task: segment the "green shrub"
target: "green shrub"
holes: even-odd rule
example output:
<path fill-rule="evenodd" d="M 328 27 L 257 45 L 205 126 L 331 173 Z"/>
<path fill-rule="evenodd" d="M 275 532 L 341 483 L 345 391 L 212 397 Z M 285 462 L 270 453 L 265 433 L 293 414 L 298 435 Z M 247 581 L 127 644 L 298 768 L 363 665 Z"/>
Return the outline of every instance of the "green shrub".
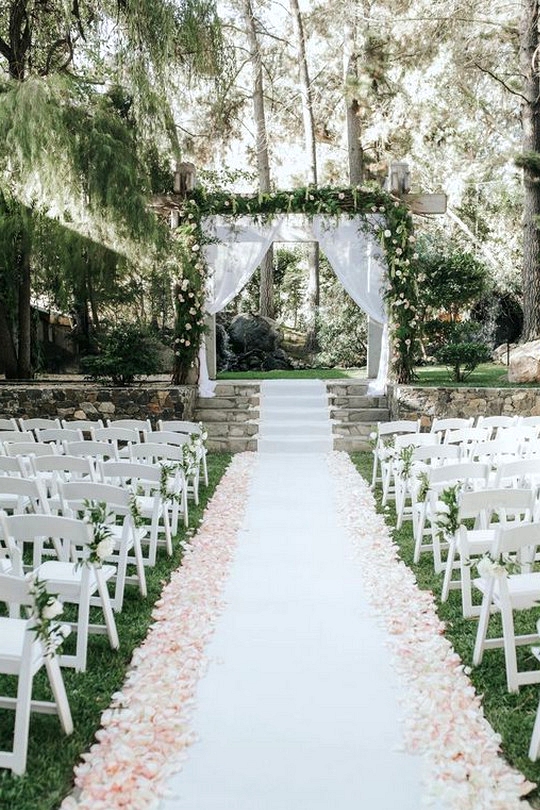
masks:
<path fill-rule="evenodd" d="M 163 370 L 160 355 L 161 347 L 154 335 L 149 332 L 147 328 L 134 324 L 124 324 L 113 329 L 101 336 L 98 341 L 99 354 L 94 356 L 88 356 L 81 359 L 81 369 L 86 375 L 88 379 L 97 380 L 111 380 L 113 384 L 122 386 L 132 384 L 136 378 L 158 373 Z"/>
<path fill-rule="evenodd" d="M 488 362 L 491 358 L 491 349 L 482 337 L 481 329 L 477 325 L 470 323 L 464 323 L 454 324 L 448 342 L 438 347 L 435 351 L 435 356 L 439 363 L 446 365 L 451 371 L 453 380 L 457 382 L 463 382 L 480 363 Z"/>

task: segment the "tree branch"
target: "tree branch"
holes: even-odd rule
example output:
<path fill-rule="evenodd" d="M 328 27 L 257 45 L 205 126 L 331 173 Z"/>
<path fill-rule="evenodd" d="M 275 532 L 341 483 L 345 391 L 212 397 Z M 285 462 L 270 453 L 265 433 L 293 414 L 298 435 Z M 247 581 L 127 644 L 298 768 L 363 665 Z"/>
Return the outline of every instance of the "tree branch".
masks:
<path fill-rule="evenodd" d="M 13 52 L 12 50 L 4 39 L 0 37 L 0 54 L 4 56 L 8 61 L 11 61 L 13 57 Z"/>
<path fill-rule="evenodd" d="M 484 73 L 488 75 L 504 87 L 507 91 L 516 96 L 522 99 L 525 103 L 530 104 L 530 100 L 522 93 L 510 87 L 505 81 L 488 69 L 479 64 L 478 62 L 474 61 L 473 63 L 477 69 Z"/>

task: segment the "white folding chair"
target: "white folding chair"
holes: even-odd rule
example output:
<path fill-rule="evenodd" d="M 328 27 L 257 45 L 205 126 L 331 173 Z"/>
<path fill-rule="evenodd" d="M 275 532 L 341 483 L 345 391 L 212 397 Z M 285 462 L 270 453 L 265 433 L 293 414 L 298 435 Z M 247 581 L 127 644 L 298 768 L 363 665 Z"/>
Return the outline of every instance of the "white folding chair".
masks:
<path fill-rule="evenodd" d="M 439 434 L 441 442 L 442 442 L 447 431 L 449 431 L 464 428 L 472 427 L 473 423 L 473 417 L 468 418 L 456 417 L 444 417 L 442 418 L 434 417 L 431 424 L 430 431 L 432 433 Z"/>
<path fill-rule="evenodd" d="M 481 415 L 477 417 L 475 427 L 487 427 L 491 428 L 490 440 L 498 436 L 500 429 L 511 428 L 517 426 L 520 420 L 520 416 L 501 415 L 485 416 Z"/>
<path fill-rule="evenodd" d="M 28 511 L 38 514 L 50 514 L 50 508 L 47 497 L 47 491 L 40 480 L 20 477 L 2 475 L 0 479 L 0 509 L 15 514 L 23 514 Z"/>
<path fill-rule="evenodd" d="M 75 654 L 61 654 L 60 666 L 74 667 L 77 671 L 85 671 L 87 660 L 88 633 L 107 633 L 111 648 L 118 649 L 119 643 L 115 620 L 106 583 L 116 575 L 116 566 L 101 565 L 82 558 L 89 554 L 94 532 L 90 525 L 80 520 L 50 515 L 16 515 L 10 516 L 0 513 L 0 526 L 5 544 L 15 555 L 20 554 L 20 548 L 27 544 L 33 548 L 34 574 L 46 584 L 49 592 L 58 595 L 62 602 L 78 605 L 77 622 L 65 622 L 77 633 Z M 105 625 L 90 624 L 90 609 L 92 597 L 99 595 Z M 42 549 L 50 540 L 56 552 L 58 558 L 42 560 Z"/>
<path fill-rule="evenodd" d="M 450 589 L 461 589 L 463 617 L 468 618 L 480 615 L 480 605 L 472 605 L 471 565 L 483 555 L 491 551 L 498 528 L 516 525 L 521 522 L 530 522 L 533 518 L 535 495 L 534 490 L 502 488 L 463 492 L 460 498 L 459 511 L 460 527 L 454 536 L 450 539 L 441 598 L 444 603 L 448 598 Z M 475 520 L 474 527 L 470 529 L 462 522 L 467 519 Z M 456 569 L 459 573 L 457 579 L 452 577 Z M 497 522 L 492 522 L 495 517 Z"/>
<path fill-rule="evenodd" d="M 73 724 L 70 709 L 54 644 L 48 644 L 46 649 L 42 640 L 36 636 L 36 618 L 14 618 L 2 616 L 0 620 L 0 673 L 18 678 L 16 697 L 0 696 L 0 708 L 15 710 L 15 720 L 13 746 L 11 751 L 0 751 L 0 768 L 7 768 L 17 775 L 23 775 L 26 769 L 29 736 L 30 716 L 31 711 L 58 714 L 63 731 L 67 736 L 73 732 Z M 0 574 L 0 600 L 9 605 L 27 605 L 31 610 L 35 610 L 34 598 L 30 592 L 31 585 L 25 578 L 12 575 Z M 45 666 L 54 701 L 40 701 L 32 700 L 33 681 L 35 674 Z M 58 636 L 59 640 L 68 634 L 69 628 L 63 626 Z"/>
<path fill-rule="evenodd" d="M 396 508 L 397 520 L 396 527 L 400 529 L 404 519 L 413 519 L 414 506 L 418 489 L 417 479 L 421 472 L 427 473 L 430 468 L 450 463 L 457 463 L 459 459 L 459 448 L 454 445 L 427 444 L 414 447 L 411 459 L 411 471 L 409 476 L 405 477 L 400 473 L 396 478 Z M 407 498 L 412 502 L 407 506 Z"/>
<path fill-rule="evenodd" d="M 171 530 L 174 537 L 178 530 L 179 515 L 182 514 L 185 527 L 189 526 L 189 510 L 187 494 L 188 489 L 187 482 L 187 477 L 184 471 L 185 459 L 183 445 L 170 444 L 166 441 L 161 443 L 148 441 L 140 445 L 130 445 L 130 459 L 135 462 L 153 464 L 172 468 L 171 472 L 167 479 L 167 484 L 171 494 L 169 501 L 169 510 L 171 514 Z"/>
<path fill-rule="evenodd" d="M 422 552 L 431 551 L 433 555 L 435 572 L 439 573 L 443 570 L 439 530 L 436 525 L 437 517 L 437 507 L 440 493 L 444 490 L 460 483 L 463 490 L 485 489 L 488 485 L 490 470 L 490 465 L 485 463 L 461 461 L 457 464 L 448 464 L 441 467 L 434 467 L 428 471 L 428 491 L 424 501 L 416 503 L 413 513 L 413 530 L 415 542 L 414 557 L 414 563 L 418 564 Z"/>
<path fill-rule="evenodd" d="M 34 442 L 35 444 L 36 438 L 34 432 L 30 431 L 16 430 L 5 430 L 0 433 L 0 440 L 4 445 L 18 443 L 25 443 Z"/>
<path fill-rule="evenodd" d="M 521 685 L 536 683 L 540 683 L 540 669 L 524 671 L 518 671 L 516 646 L 529 645 L 540 640 L 539 632 L 517 635 L 514 628 L 514 611 L 525 611 L 538 607 L 540 588 L 540 572 L 509 573 L 504 566 L 498 567 L 491 565 L 482 567 L 482 576 L 474 580 L 474 584 L 483 595 L 472 662 L 477 666 L 482 662 L 484 651 L 503 646 L 504 652 L 508 692 L 518 692 Z M 538 545 L 540 541 L 540 523 L 521 523 L 516 526 L 500 528 L 497 532 L 490 551 L 491 560 L 496 562 L 511 560 L 519 568 L 523 559 L 530 560 L 535 558 Z M 490 615 L 496 611 L 501 613 L 503 637 L 487 637 Z"/>
<path fill-rule="evenodd" d="M 59 492 L 59 484 L 71 481 L 86 481 L 91 482 L 97 480 L 95 465 L 91 457 L 59 455 L 50 455 L 31 458 L 32 471 L 35 477 L 40 479 L 46 488 L 48 504 L 51 512 L 59 513 L 61 509 L 61 502 Z"/>
<path fill-rule="evenodd" d="M 146 435 L 152 432 L 152 426 L 149 419 L 122 418 L 113 420 L 107 419 L 106 422 L 106 427 L 117 428 L 126 428 L 132 430 L 137 430 L 139 433 L 139 439 L 143 441 Z"/>
<path fill-rule="evenodd" d="M 420 419 L 416 420 L 397 420 L 384 423 L 380 421 L 377 425 L 375 445 L 373 449 L 373 464 L 371 488 L 375 487 L 377 482 L 382 482 L 382 471 L 378 475 L 381 459 L 386 456 L 386 443 L 394 437 L 401 434 L 410 433 L 418 433 L 420 429 Z"/>
<path fill-rule="evenodd" d="M 470 454 L 476 444 L 487 441 L 491 432 L 491 428 L 487 427 L 469 427 L 446 431 L 444 436 L 443 443 L 448 444 L 458 444 L 461 450 L 461 458 L 465 460 L 470 460 Z"/>
<path fill-rule="evenodd" d="M 136 500 L 139 513 L 143 519 L 149 521 L 146 536 L 141 540 L 148 546 L 146 555 L 143 559 L 145 565 L 155 566 L 157 550 L 160 541 L 159 536 L 161 529 L 164 534 L 164 544 L 169 557 L 173 553 L 171 529 L 167 499 L 162 497 L 162 488 L 167 486 L 167 478 L 161 466 L 156 464 L 141 463 L 130 461 L 105 461 L 98 463 L 98 473 L 103 482 L 109 482 L 127 489 L 136 496 Z"/>
<path fill-rule="evenodd" d="M 504 462 L 496 469 L 494 486 L 498 488 L 505 487 L 538 487 L 540 484 L 540 458 L 526 459 L 522 459 Z"/>
<path fill-rule="evenodd" d="M 6 455 L 13 458 L 17 458 L 19 464 L 25 476 L 27 477 L 32 474 L 32 458 L 61 452 L 57 446 L 53 444 L 46 444 L 35 441 L 30 442 L 16 443 L 9 443 L 5 445 Z"/>
<path fill-rule="evenodd" d="M 91 438 L 91 431 L 96 428 L 104 427 L 102 419 L 93 420 L 89 419 L 61 419 L 61 426 L 66 429 L 79 430 L 83 432 L 83 438 Z"/>
<path fill-rule="evenodd" d="M 127 583 L 137 583 L 141 596 L 147 597 L 147 588 L 141 546 L 141 540 L 145 533 L 144 529 L 136 528 L 131 509 L 131 492 L 125 488 L 110 484 L 88 481 L 73 481 L 60 484 L 60 497 L 63 514 L 69 517 L 79 517 L 85 510 L 86 502 L 106 503 L 107 519 L 106 525 L 114 542 L 114 548 L 105 561 L 117 565 L 114 595 L 110 602 L 117 613 L 122 611 L 125 587 Z M 134 563 L 137 572 L 135 577 L 127 577 L 127 563 Z M 133 557 L 128 556 L 132 551 Z"/>
<path fill-rule="evenodd" d="M 393 453 L 386 459 L 381 456 L 380 462 L 381 468 L 383 495 L 382 493 L 382 504 L 385 505 L 390 497 L 395 497 L 396 491 L 396 481 L 397 475 L 400 471 L 402 464 L 401 455 L 409 448 L 431 445 L 439 440 L 433 434 L 427 433 L 415 433 L 395 436 L 393 446 Z"/>
<path fill-rule="evenodd" d="M 184 420 L 158 420 L 157 427 L 157 431 L 161 431 L 176 432 L 193 436 L 194 435 L 200 437 L 205 434 L 205 429 L 203 424 Z M 208 486 L 207 450 L 203 439 L 200 444 L 201 448 L 201 465 L 203 473 L 204 486 Z"/>
<path fill-rule="evenodd" d="M 138 429 L 134 428 L 120 427 L 105 427 L 101 428 L 96 428 L 92 430 L 92 439 L 96 441 L 101 441 L 113 443 L 117 446 L 119 458 L 129 458 L 129 446 L 132 444 L 138 444 L 141 440 L 141 435 Z"/>

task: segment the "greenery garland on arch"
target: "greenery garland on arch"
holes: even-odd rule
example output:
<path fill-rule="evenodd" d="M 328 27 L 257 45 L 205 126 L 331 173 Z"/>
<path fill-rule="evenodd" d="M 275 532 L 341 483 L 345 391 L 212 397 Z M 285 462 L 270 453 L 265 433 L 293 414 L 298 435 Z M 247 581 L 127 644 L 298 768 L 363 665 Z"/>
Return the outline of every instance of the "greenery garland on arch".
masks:
<path fill-rule="evenodd" d="M 425 280 L 417 274 L 415 244 L 410 211 L 402 201 L 391 196 L 377 187 L 362 187 L 357 188 L 309 187 L 292 190 L 248 195 L 223 192 L 208 192 L 201 188 L 191 191 L 179 204 L 180 223 L 175 233 L 178 246 L 181 269 L 175 290 L 176 318 L 174 345 L 175 361 L 173 380 L 176 384 L 186 381 L 190 368 L 196 365 L 199 346 L 205 329 L 203 311 L 205 285 L 208 271 L 201 251 L 205 240 L 201 225 L 202 217 L 213 215 L 244 216 L 266 219 L 278 214 L 301 213 L 310 216 L 318 214 L 356 216 L 381 215 L 379 224 L 372 227 L 384 250 L 388 266 L 388 283 L 383 293 L 388 307 L 392 348 L 392 364 L 396 380 L 404 385 L 414 379 L 414 362 L 417 346 L 417 318 L 418 284 Z"/>

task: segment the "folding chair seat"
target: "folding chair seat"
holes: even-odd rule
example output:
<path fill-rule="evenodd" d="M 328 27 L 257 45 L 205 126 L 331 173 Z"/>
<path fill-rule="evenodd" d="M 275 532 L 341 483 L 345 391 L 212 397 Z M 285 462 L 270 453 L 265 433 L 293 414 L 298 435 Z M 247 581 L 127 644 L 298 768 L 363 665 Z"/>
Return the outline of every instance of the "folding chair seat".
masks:
<path fill-rule="evenodd" d="M 459 508 L 460 527 L 454 536 L 450 539 L 441 598 L 444 603 L 448 598 L 450 589 L 459 588 L 461 592 L 463 617 L 468 618 L 480 615 L 480 605 L 473 605 L 472 599 L 471 570 L 472 563 L 491 550 L 497 532 L 499 528 L 532 521 L 535 503 L 535 492 L 531 489 L 512 489 L 504 488 L 465 492 L 461 494 Z M 474 527 L 470 529 L 462 522 L 467 519 L 474 520 Z M 452 575 L 456 570 L 460 573 L 457 579 L 453 579 Z"/>
<path fill-rule="evenodd" d="M 514 626 L 514 611 L 527 611 L 538 607 L 538 597 L 540 590 L 540 571 L 510 574 L 505 567 L 496 568 L 492 565 L 481 567 L 482 575 L 473 582 L 482 594 L 482 601 L 473 656 L 473 662 L 476 667 L 482 663 L 484 651 L 500 647 L 504 649 L 507 686 L 509 692 L 518 692 L 521 685 L 536 683 L 540 683 L 540 670 L 518 671 L 516 645 L 529 645 L 540 640 L 539 632 L 517 635 Z M 529 560 L 534 559 L 540 539 L 540 523 L 534 522 L 498 529 L 490 551 L 490 559 L 497 562 L 511 560 L 519 567 L 522 559 Z M 500 612 L 502 624 L 502 637 L 487 637 L 491 612 Z"/>
<path fill-rule="evenodd" d="M 80 517 L 84 512 L 88 501 L 106 504 L 107 516 L 106 525 L 115 546 L 105 561 L 117 566 L 114 596 L 110 602 L 117 613 L 122 611 L 125 587 L 127 583 L 137 584 L 142 597 L 147 597 L 147 588 L 140 540 L 145 536 L 145 530 L 135 526 L 131 508 L 131 492 L 125 488 L 110 484 L 88 481 L 74 481 L 60 484 L 60 496 L 63 514 L 69 517 Z M 127 577 L 127 563 L 133 563 L 136 568 L 136 577 Z M 133 556 L 129 556 L 131 551 Z"/>
<path fill-rule="evenodd" d="M 156 562 L 157 547 L 160 543 L 159 535 L 161 530 L 164 534 L 164 544 L 169 557 L 173 552 L 171 527 L 167 500 L 162 497 L 162 487 L 167 482 L 163 478 L 163 471 L 161 465 L 127 461 L 107 461 L 98 463 L 98 471 L 101 481 L 125 488 L 135 496 L 139 513 L 142 518 L 149 522 L 142 542 L 147 545 L 147 553 L 143 560 L 145 565 L 154 566 Z"/>
<path fill-rule="evenodd" d="M 432 551 L 434 561 L 434 569 L 438 573 L 443 570 L 441 554 L 441 545 L 436 524 L 437 516 L 437 505 L 441 491 L 460 483 L 465 490 L 485 489 L 488 485 L 490 470 L 490 465 L 485 463 L 461 461 L 457 464 L 450 464 L 430 469 L 428 473 L 428 491 L 424 500 L 416 503 L 413 512 L 413 532 L 415 541 L 414 562 L 418 564 L 421 552 Z"/>
<path fill-rule="evenodd" d="M 53 639 L 45 648 L 43 641 L 36 634 L 36 618 L 14 618 L 2 616 L 0 620 L 0 673 L 17 677 L 18 682 L 16 697 L 0 696 L 0 708 L 15 710 L 14 737 L 12 751 L 0 751 L 0 768 L 10 769 L 15 775 L 23 775 L 26 769 L 31 711 L 58 714 L 61 726 L 67 736 L 73 732 L 72 717 Z M 34 598 L 30 591 L 32 586 L 24 577 L 0 574 L 0 600 L 9 605 L 25 605 L 35 611 Z M 33 677 L 43 666 L 46 670 L 54 701 L 32 701 Z M 58 641 L 67 636 L 70 628 L 63 626 L 58 628 Z"/>
<path fill-rule="evenodd" d="M 205 434 L 205 429 L 203 424 L 184 420 L 158 420 L 157 427 L 157 431 L 165 431 L 174 432 L 201 437 Z M 204 443 L 204 438 L 201 441 L 201 465 L 203 473 L 204 486 L 208 486 L 207 450 Z"/>
<path fill-rule="evenodd" d="M 397 420 L 388 422 L 379 422 L 377 425 L 375 445 L 373 449 L 373 464 L 371 488 L 374 489 L 378 482 L 382 482 L 382 469 L 380 474 L 378 474 L 380 467 L 381 458 L 386 455 L 386 442 L 396 436 L 401 434 L 412 433 L 418 433 L 420 429 L 420 420 Z"/>
<path fill-rule="evenodd" d="M 93 529 L 88 523 L 75 519 L 50 515 L 16 515 L 10 516 L 0 513 L 0 526 L 5 544 L 15 560 L 20 553 L 20 549 L 27 544 L 32 547 L 34 562 L 34 575 L 45 582 L 49 592 L 58 595 L 62 602 L 78 605 L 78 613 L 76 622 L 65 622 L 77 633 L 75 654 L 61 654 L 60 666 L 74 667 L 77 671 L 85 671 L 89 633 L 107 633 L 111 648 L 118 649 L 119 641 L 107 585 L 108 581 L 116 575 L 116 566 L 92 562 L 88 559 L 93 541 Z M 95 596 L 100 596 L 99 604 L 104 616 L 105 625 L 89 624 L 91 600 Z M 50 540 L 58 558 L 42 560 L 42 549 Z M 13 571 L 19 575 L 23 571 Z"/>

